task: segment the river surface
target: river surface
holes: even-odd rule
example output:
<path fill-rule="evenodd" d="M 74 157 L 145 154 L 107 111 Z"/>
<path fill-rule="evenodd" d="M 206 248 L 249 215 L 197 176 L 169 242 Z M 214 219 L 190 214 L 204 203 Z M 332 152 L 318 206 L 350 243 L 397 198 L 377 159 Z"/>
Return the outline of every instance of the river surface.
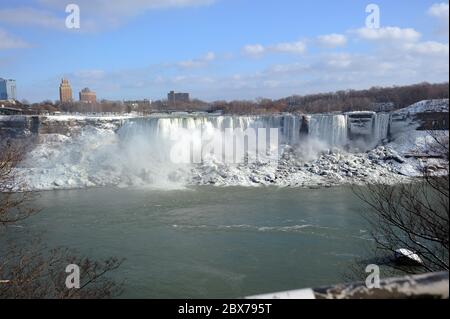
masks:
<path fill-rule="evenodd" d="M 204 186 L 183 190 L 127 189 L 111 189 L 107 188 L 43 192 L 34 204 L 43 210 L 12 229 L 18 237 L 24 230 L 43 234 L 42 238 L 49 247 L 65 246 L 75 249 L 82 254 L 94 258 L 113 256 L 127 259 L 112 276 L 124 280 L 124 298 L 234 298 L 257 294 L 327 285 L 344 281 L 344 274 L 358 257 L 366 255 L 371 244 L 366 222 L 360 215 L 366 208 L 347 187 L 320 189 L 245 188 L 239 187 L 221 188 Z"/>

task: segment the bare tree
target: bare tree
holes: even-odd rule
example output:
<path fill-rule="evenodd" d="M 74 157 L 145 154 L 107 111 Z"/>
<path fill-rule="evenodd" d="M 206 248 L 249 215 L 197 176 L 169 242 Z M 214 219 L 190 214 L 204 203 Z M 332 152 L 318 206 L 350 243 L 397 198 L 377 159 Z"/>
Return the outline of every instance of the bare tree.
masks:
<path fill-rule="evenodd" d="M 20 247 L 10 244 L 7 251 L 0 260 L 0 276 L 3 281 L 0 285 L 0 299 L 22 298 L 81 299 L 91 298 L 98 299 L 110 298 L 122 294 L 122 284 L 110 279 L 106 275 L 120 266 L 122 261 L 116 258 L 110 258 L 103 261 L 96 261 L 85 257 L 81 257 L 71 250 L 62 248 L 48 250 L 41 242 L 25 247 Z M 68 289 L 66 282 L 68 274 L 65 270 L 68 265 L 78 265 L 80 272 L 80 284 L 79 288 Z"/>
<path fill-rule="evenodd" d="M 5 140 L 0 146 L 0 224 L 8 224 L 15 223 L 28 217 L 32 214 L 36 212 L 36 210 L 30 208 L 29 204 L 32 198 L 31 193 L 14 193 L 13 190 L 20 190 L 23 185 L 18 176 L 15 169 L 18 164 L 22 161 L 27 148 L 26 144 L 19 142 L 21 141 Z"/>
<path fill-rule="evenodd" d="M 14 224 L 29 217 L 38 211 L 33 206 L 34 194 L 23 192 L 13 192 L 23 186 L 15 168 L 23 158 L 27 148 L 16 141 L 6 141 L 0 145 L 0 274 L 0 299 L 5 298 L 109 298 L 119 295 L 122 291 L 122 284 L 107 277 L 109 273 L 119 267 L 123 261 L 116 258 L 109 258 L 103 261 L 97 261 L 82 257 L 70 250 L 65 248 L 49 249 L 40 241 L 38 235 L 18 243 L 6 243 L 4 237 L 9 225 Z M 65 282 L 67 274 L 65 269 L 70 263 L 78 266 L 80 270 L 80 289 L 67 289 Z"/>
<path fill-rule="evenodd" d="M 374 240 L 379 251 L 393 255 L 398 249 L 402 248 L 414 253 L 422 260 L 421 268 L 425 271 L 449 271 L 449 172 L 448 133 L 430 132 L 432 142 L 427 146 L 427 154 L 415 154 L 423 160 L 421 167 L 422 175 L 420 180 L 407 184 L 393 185 L 369 185 L 365 188 L 354 188 L 355 194 L 362 200 L 372 208 L 364 215 L 371 225 L 371 235 Z M 416 272 L 418 269 L 412 269 L 403 265 L 391 264 L 395 267 L 407 272 Z"/>

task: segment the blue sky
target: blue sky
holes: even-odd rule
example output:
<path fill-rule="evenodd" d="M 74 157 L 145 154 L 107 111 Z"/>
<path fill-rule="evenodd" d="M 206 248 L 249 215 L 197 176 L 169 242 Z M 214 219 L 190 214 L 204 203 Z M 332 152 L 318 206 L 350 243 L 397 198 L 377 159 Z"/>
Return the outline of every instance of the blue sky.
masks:
<path fill-rule="evenodd" d="M 424 81 L 441 82 L 448 81 L 449 71 L 448 22 L 449 2 L 408 0 L 365 1 L 355 0 L 304 0 L 107 0 L 0 0 L 0 77 L 17 79 L 18 98 L 33 101 L 58 98 L 58 87 L 61 77 L 68 77 L 76 93 L 85 86 L 95 90 L 99 98 L 116 99 L 164 98 L 169 90 L 191 92 L 194 97 L 207 100 L 228 99 L 253 99 L 259 97 L 277 98 L 289 95 L 415 83 Z M 71 2 L 80 7 L 80 29 L 65 28 L 66 7 Z M 366 28 L 366 7 L 371 2 L 380 7 L 380 29 Z"/>

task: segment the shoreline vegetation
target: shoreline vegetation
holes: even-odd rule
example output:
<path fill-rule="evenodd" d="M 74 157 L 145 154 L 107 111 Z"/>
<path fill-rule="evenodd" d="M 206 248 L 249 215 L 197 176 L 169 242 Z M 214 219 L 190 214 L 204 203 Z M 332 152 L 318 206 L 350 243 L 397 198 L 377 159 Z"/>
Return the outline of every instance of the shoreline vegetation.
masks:
<path fill-rule="evenodd" d="M 135 112 L 144 115 L 159 112 L 169 112 L 180 111 L 193 112 L 197 111 L 210 112 L 221 112 L 227 115 L 268 115 L 280 113 L 290 113 L 309 114 L 360 111 L 394 111 L 408 106 L 423 100 L 442 99 L 449 98 L 449 83 L 430 84 L 426 82 L 407 86 L 375 87 L 365 90 L 343 90 L 334 92 L 303 95 L 295 95 L 278 99 L 272 99 L 259 97 L 254 100 L 238 100 L 230 101 L 220 100 L 208 102 L 197 99 L 170 106 L 167 100 L 154 100 L 150 104 L 149 100 L 135 101 L 116 101 L 103 99 L 96 103 L 90 104 L 76 102 L 63 104 L 58 101 L 47 100 L 37 103 L 31 103 L 25 100 L 12 102 L 1 101 L 1 106 L 14 108 L 24 114 L 34 115 L 45 114 L 72 113 L 118 113 L 123 114 Z"/>
<path fill-rule="evenodd" d="M 279 189 L 323 189 L 333 187 L 349 187 L 371 210 L 364 213 L 370 224 L 365 239 L 376 243 L 370 256 L 381 260 L 390 259 L 399 248 L 407 248 L 427 263 L 419 268 L 410 268 L 394 261 L 382 265 L 403 273 L 448 270 L 448 124 L 447 129 L 430 131 L 423 122 L 435 122 L 436 118 L 448 113 L 448 99 L 422 100 L 398 111 L 388 110 L 391 114 L 378 114 L 373 111 L 357 113 L 353 122 L 350 114 L 324 114 L 272 116 L 289 142 L 283 145 L 279 161 L 259 161 L 239 166 L 223 164 L 212 159 L 197 165 L 182 167 L 170 165 L 164 157 L 154 157 L 155 153 L 167 153 L 172 147 L 168 133 L 190 127 L 194 134 L 206 121 L 217 134 L 227 124 L 240 128 L 258 127 L 257 114 L 246 116 L 185 116 L 181 113 L 166 117 L 137 120 L 128 114 L 108 117 L 76 116 L 46 116 L 33 121 L 32 116 L 23 121 L 30 129 L 24 129 L 13 116 L 8 128 L 10 132 L 32 133 L 33 123 L 42 127 L 31 134 L 24 134 L 22 141 L 35 141 L 24 148 L 13 140 L 3 145 L 10 152 L 3 152 L 0 144 L 0 183 L 0 225 L 14 225 L 37 212 L 36 200 L 44 191 L 111 188 L 124 192 L 145 187 L 161 191 L 207 187 L 224 193 L 223 187 L 240 187 L 253 188 L 260 192 L 272 187 Z M 40 251 L 51 249 L 48 254 L 34 254 L 35 246 L 7 248 L 7 258 L 11 253 L 21 257 L 10 267 L 0 267 L 1 278 L 25 278 L 11 282 L 0 291 L 0 295 L 9 298 L 108 298 L 120 296 L 129 283 L 116 280 L 115 272 L 127 267 L 123 258 L 115 253 L 107 254 L 105 259 L 92 259 L 90 255 L 63 247 L 54 249 L 48 242 L 38 243 Z M 68 263 L 80 264 L 82 271 L 91 274 L 83 284 L 86 289 L 73 293 L 62 286 L 64 273 L 58 270 Z M 323 225 L 297 224 L 257 226 L 258 232 L 271 231 L 304 233 L 306 229 L 323 227 Z M 197 229 L 217 231 L 234 229 L 232 225 L 187 225 L 175 220 L 171 229 L 184 232 Z M 366 126 L 366 138 L 352 139 L 352 123 L 357 123 L 357 131 Z M 22 268 L 19 262 L 25 258 L 34 267 Z M 390 132 L 393 116 L 398 116 L 397 128 Z M 235 222 L 239 231 L 245 230 L 249 223 Z M 29 278 L 39 278 L 35 282 L 36 289 L 27 285 Z M 434 192 L 429 196 L 426 190 L 415 191 L 424 185 Z M 369 194 L 356 191 L 363 185 L 370 190 Z M 0 134 L 7 120 L 0 116 Z M 426 246 L 418 245 L 416 238 L 427 241 Z M 371 116 L 370 121 L 361 121 L 362 114 Z M 273 124 L 268 118 L 264 117 L 264 124 Z M 49 284 L 40 278 L 52 278 Z M 411 214 L 397 214 L 404 209 Z M 352 275 L 361 277 L 359 269 Z M 305 124 L 308 128 L 307 132 L 301 129 Z M 421 113 L 431 117 L 420 118 Z M 1 159 L 5 153 L 12 156 Z M 308 122 L 302 122 L 307 116 Z"/>
<path fill-rule="evenodd" d="M 442 161 L 430 152 L 430 148 L 436 141 L 431 132 L 438 132 L 439 139 L 448 139 L 448 121 L 441 120 L 448 115 L 448 99 L 422 101 L 397 111 L 386 113 L 367 112 L 329 115 L 325 114 L 265 116 L 212 116 L 208 114 L 190 114 L 176 113 L 169 117 L 164 115 L 140 119 L 125 115 L 103 117 L 88 115 L 59 115 L 34 118 L 0 116 L 0 136 L 10 137 L 11 144 L 28 143 L 26 156 L 17 168 L 24 186 L 14 184 L 13 191 L 39 191 L 61 189 L 84 189 L 96 187 L 153 187 L 157 189 L 177 189 L 200 185 L 229 186 L 276 186 L 284 188 L 310 188 L 383 183 L 389 185 L 406 182 L 415 176 L 420 176 L 420 164 L 424 161 L 431 163 L 436 173 L 443 169 Z M 170 157 L 178 139 L 183 141 L 183 152 L 201 151 L 208 146 L 208 140 L 200 136 L 205 127 L 216 138 L 222 138 L 222 132 L 227 126 L 239 130 L 261 127 L 278 127 L 279 139 L 276 159 L 263 156 L 256 161 L 245 162 L 240 165 L 231 165 L 216 154 L 201 154 L 201 162 L 171 162 Z"/>

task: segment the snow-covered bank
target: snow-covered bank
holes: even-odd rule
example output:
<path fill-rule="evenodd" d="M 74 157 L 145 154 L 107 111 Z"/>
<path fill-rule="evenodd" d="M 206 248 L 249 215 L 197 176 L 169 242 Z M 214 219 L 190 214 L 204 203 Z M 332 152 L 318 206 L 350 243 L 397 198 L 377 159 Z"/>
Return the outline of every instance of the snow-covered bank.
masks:
<path fill-rule="evenodd" d="M 395 117 L 386 113 L 354 112 L 345 114 L 325 114 L 299 115 L 287 114 L 267 116 L 225 116 L 202 114 L 188 114 L 154 115 L 149 117 L 117 116 L 108 117 L 60 116 L 40 118 L 35 135 L 37 144 L 17 169 L 26 186 L 23 190 L 47 190 L 111 186 L 122 187 L 139 187 L 178 188 L 190 185 L 243 186 L 275 185 L 285 187 L 320 187 L 346 184 L 383 183 L 391 184 L 406 181 L 420 174 L 425 161 L 437 173 L 448 167 L 448 163 L 443 163 L 429 153 L 434 140 L 427 131 L 417 131 L 419 125 L 415 117 Z M 249 163 L 233 164 L 225 160 L 222 153 L 202 153 L 201 161 L 191 161 L 180 163 L 172 160 L 173 150 L 177 147 L 187 148 L 191 151 L 208 149 L 209 143 L 230 128 L 243 134 L 249 129 L 274 128 L 279 132 L 278 149 L 270 152 Z M 420 102 L 400 112 L 409 114 L 414 111 L 426 111 L 448 112 L 448 100 Z M 248 143 L 249 135 L 239 135 L 234 136 L 236 145 Z M 448 140 L 448 130 L 436 132 Z M 203 139 L 202 133 L 209 138 Z M 418 153 L 422 156 L 410 156 Z M 17 131 L 24 128 L 17 126 Z"/>
<path fill-rule="evenodd" d="M 420 113 L 439 112 L 449 112 L 449 99 L 439 99 L 437 100 L 426 100 L 418 102 L 406 108 L 401 109 L 394 112 L 395 113 L 403 113 L 416 114 Z"/>
<path fill-rule="evenodd" d="M 405 154 L 410 154 L 427 147 L 433 141 L 428 132 L 420 131 L 409 131 L 400 134 L 397 139 L 385 145 L 381 145 L 372 150 L 362 153 L 351 153 L 338 148 L 334 148 L 319 152 L 318 158 L 304 161 L 301 148 L 286 147 L 280 160 L 276 163 L 258 163 L 250 165 L 232 166 L 208 163 L 193 170 L 194 174 L 194 183 L 199 184 L 210 184 L 223 186 L 234 185 L 256 186 L 261 185 L 274 185 L 286 187 L 310 187 L 333 186 L 345 184 L 354 184 L 379 183 L 392 184 L 410 181 L 414 177 L 421 176 L 424 161 L 414 158 L 406 158 Z M 436 172 L 445 169 L 446 162 L 435 159 L 428 159 L 426 164 L 436 166 Z M 448 131 L 437 134 L 444 134 L 448 139 Z"/>
<path fill-rule="evenodd" d="M 42 142 L 30 154 L 19 170 L 28 185 L 28 190 L 44 190 L 110 186 L 125 187 L 143 187 L 174 188 L 189 185 L 243 186 L 273 185 L 287 187 L 316 187 L 346 184 L 361 184 L 369 182 L 378 182 L 391 184 L 405 181 L 412 177 L 420 175 L 421 162 L 413 158 L 406 159 L 404 155 L 418 148 L 426 138 L 426 132 L 415 131 L 402 134 L 393 142 L 364 153 L 351 153 L 336 148 L 319 152 L 317 158 L 312 160 L 304 160 L 301 148 L 285 146 L 281 158 L 277 161 L 261 161 L 249 164 L 231 165 L 212 159 L 201 164 L 179 165 L 158 161 L 158 149 L 145 149 L 146 142 L 142 142 L 137 148 L 122 145 L 117 134 L 110 130 L 92 128 L 85 131 L 78 137 L 73 139 L 60 135 L 50 135 L 43 137 Z"/>
<path fill-rule="evenodd" d="M 263 160 L 247 164 L 226 164 L 213 157 L 207 158 L 200 164 L 174 164 L 167 160 L 167 153 L 172 145 L 167 139 L 138 135 L 124 136 L 122 131 L 117 132 L 115 127 L 85 127 L 78 136 L 71 137 L 59 134 L 45 134 L 40 136 L 40 142 L 18 169 L 27 186 L 26 190 L 47 190 L 110 186 L 131 187 L 181 188 L 190 185 L 241 186 L 275 185 L 285 187 L 320 187 L 347 184 L 357 184 L 381 182 L 391 184 L 406 181 L 412 177 L 420 175 L 421 160 L 404 156 L 417 151 L 424 152 L 432 139 L 427 137 L 428 133 L 423 131 L 407 130 L 397 135 L 393 141 L 365 152 L 350 152 L 337 147 L 326 147 L 326 143 L 320 143 L 316 140 L 300 143 L 294 146 L 282 145 L 280 160 Z M 437 168 L 442 168 L 442 163 L 435 159 Z"/>

